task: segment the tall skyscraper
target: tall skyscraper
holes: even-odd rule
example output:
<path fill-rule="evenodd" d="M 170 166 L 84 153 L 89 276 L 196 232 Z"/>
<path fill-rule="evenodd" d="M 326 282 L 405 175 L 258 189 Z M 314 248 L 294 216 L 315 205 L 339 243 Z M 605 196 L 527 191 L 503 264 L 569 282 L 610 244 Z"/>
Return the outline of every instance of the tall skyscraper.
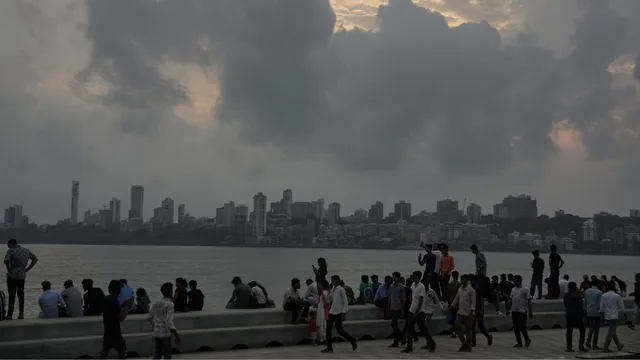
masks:
<path fill-rule="evenodd" d="M 4 216 L 4 222 L 8 227 L 13 228 L 21 228 L 23 224 L 23 207 L 20 205 L 15 205 L 5 209 Z"/>
<path fill-rule="evenodd" d="M 383 203 L 378 201 L 373 205 L 371 205 L 368 215 L 369 221 L 378 222 L 382 221 L 384 218 L 384 207 Z"/>
<path fill-rule="evenodd" d="M 179 219 L 185 216 L 186 207 L 185 204 L 180 204 L 178 207 L 178 220 L 181 220 Z"/>
<path fill-rule="evenodd" d="M 144 187 L 141 185 L 133 185 L 131 188 L 131 199 L 130 204 L 129 219 L 139 218 L 143 218 L 144 194 Z"/>
<path fill-rule="evenodd" d="M 331 225 L 335 225 L 336 223 L 340 218 L 340 207 L 341 209 L 340 203 L 336 202 L 335 202 L 328 204 L 327 218 L 330 226 Z"/>
<path fill-rule="evenodd" d="M 471 223 L 479 223 L 482 215 L 482 211 L 481 206 L 477 205 L 479 204 L 472 203 L 467 206 L 466 212 L 467 210 L 467 221 Z"/>
<path fill-rule="evenodd" d="M 111 218 L 111 223 L 114 224 L 119 224 L 121 220 L 121 201 L 115 197 L 110 200 L 109 206 L 109 210 Z"/>
<path fill-rule="evenodd" d="M 400 203 L 395 203 L 394 206 L 394 213 L 396 220 L 404 220 L 406 221 L 411 219 L 412 215 L 411 203 L 410 203 L 403 201 L 398 202 Z"/>
<path fill-rule="evenodd" d="M 79 181 L 72 181 L 72 189 L 71 210 L 71 214 L 70 221 L 71 219 L 71 224 L 75 225 L 78 221 L 78 213 L 79 191 Z"/>
<path fill-rule="evenodd" d="M 253 210 L 254 214 L 253 233 L 254 236 L 262 236 L 266 234 L 267 208 L 267 197 L 263 193 L 259 192 L 253 198 Z"/>
<path fill-rule="evenodd" d="M 174 201 L 170 198 L 166 198 L 162 201 L 161 205 L 162 211 L 162 223 L 167 224 L 173 224 L 174 222 Z"/>
<path fill-rule="evenodd" d="M 292 216 L 292 203 L 293 205 L 292 191 L 291 189 L 287 189 L 283 191 L 282 202 L 282 206 L 287 212 L 288 217 L 291 218 Z"/>

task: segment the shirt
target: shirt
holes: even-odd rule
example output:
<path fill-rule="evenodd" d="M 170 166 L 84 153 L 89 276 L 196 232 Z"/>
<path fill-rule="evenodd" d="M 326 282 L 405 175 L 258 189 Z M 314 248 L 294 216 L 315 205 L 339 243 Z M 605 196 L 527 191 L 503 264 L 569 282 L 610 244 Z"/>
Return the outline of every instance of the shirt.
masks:
<path fill-rule="evenodd" d="M 426 291 L 425 299 L 422 304 L 422 308 L 421 308 L 420 312 L 427 314 L 433 314 L 436 308 L 443 312 L 444 310 L 442 304 L 438 298 L 436 293 L 432 288 Z"/>
<path fill-rule="evenodd" d="M 412 301 L 409 310 L 411 313 L 416 314 L 422 308 L 421 299 L 424 303 L 426 295 L 426 288 L 421 282 L 412 284 L 411 288 L 412 294 Z M 420 305 L 420 309 L 418 308 Z"/>
<path fill-rule="evenodd" d="M 511 312 L 528 312 L 528 304 L 532 297 L 529 289 L 523 286 L 518 287 L 516 285 L 511 291 L 510 297 L 511 299 Z"/>
<path fill-rule="evenodd" d="M 602 295 L 600 307 L 600 312 L 604 314 L 605 320 L 617 320 L 619 317 L 619 312 L 624 310 L 624 304 L 621 297 L 616 293 L 612 291 L 608 291 Z"/>
<path fill-rule="evenodd" d="M 460 287 L 457 292 L 453 302 L 452 307 L 458 308 L 458 314 L 465 316 L 469 316 L 473 310 L 475 312 L 476 303 L 475 305 L 476 297 L 475 292 L 471 286 L 467 285 L 466 287 Z"/>
<path fill-rule="evenodd" d="M 187 288 L 176 288 L 173 301 L 174 301 L 174 311 L 179 312 L 188 312 L 189 309 L 188 304 L 188 293 L 186 289 Z"/>
<path fill-rule="evenodd" d="M 164 338 L 171 337 L 171 330 L 176 330 L 173 320 L 174 320 L 174 304 L 172 298 L 164 298 L 154 303 L 147 317 L 147 319 L 151 324 L 153 328 L 153 337 L 158 338 Z"/>
<path fill-rule="evenodd" d="M 435 264 L 434 272 L 438 273 L 438 274 L 440 273 L 441 265 L 442 255 L 441 251 L 437 250 L 436 250 L 432 252 L 436 257 Z"/>
<path fill-rule="evenodd" d="M 453 271 L 455 268 L 454 260 L 453 256 L 449 255 L 444 255 L 441 260 L 440 267 L 440 273 L 443 275 L 450 275 Z"/>
<path fill-rule="evenodd" d="M 318 287 L 317 283 L 313 282 L 308 287 L 305 293 L 304 299 L 312 299 L 313 303 L 317 304 L 319 297 Z"/>
<path fill-rule="evenodd" d="M 104 328 L 104 335 L 106 336 L 117 337 L 122 336 L 120 324 L 120 318 L 121 306 L 119 301 L 117 297 L 112 295 L 107 295 L 104 300 L 103 322 Z"/>
<path fill-rule="evenodd" d="M 388 298 L 388 289 L 386 284 L 381 284 L 378 288 L 375 294 L 374 301 L 378 301 L 379 300 Z"/>
<path fill-rule="evenodd" d="M 250 307 L 251 297 L 251 291 L 249 287 L 245 283 L 240 283 L 234 287 L 232 297 L 233 299 L 234 309 L 247 309 Z"/>
<path fill-rule="evenodd" d="M 85 292 L 84 297 L 84 310 L 83 314 L 86 316 L 91 315 L 101 315 L 103 311 L 104 303 L 105 296 L 103 291 L 99 288 L 91 288 Z"/>
<path fill-rule="evenodd" d="M 391 311 L 396 311 L 404 309 L 405 304 L 407 300 L 406 295 L 406 291 L 405 286 L 399 283 L 395 284 L 395 283 L 390 286 L 388 290 L 389 298 L 389 306 Z"/>
<path fill-rule="evenodd" d="M 602 296 L 602 292 L 596 287 L 591 287 L 585 291 L 584 298 L 585 307 L 586 311 L 588 317 L 600 317 L 600 308 Z"/>
<path fill-rule="evenodd" d="M 550 270 L 552 273 L 556 273 L 559 271 L 559 267 L 562 260 L 561 256 L 557 253 L 554 252 L 549 255 L 549 264 Z"/>
<path fill-rule="evenodd" d="M 39 317 L 42 318 L 57 318 L 59 315 L 58 307 L 66 307 L 65 303 L 58 293 L 50 290 L 45 290 L 40 296 L 38 302 L 40 306 L 41 310 Z"/>
<path fill-rule="evenodd" d="M 28 260 L 35 261 L 37 260 L 37 257 L 29 250 L 18 245 L 7 250 L 4 260 L 4 262 L 9 264 L 9 268 L 7 274 L 7 278 L 18 279 L 26 279 L 26 268 L 28 265 Z"/>
<path fill-rule="evenodd" d="M 204 295 L 201 290 L 197 289 L 193 289 L 188 292 L 188 306 L 189 310 L 194 311 L 200 311 L 203 309 L 204 301 Z"/>
<path fill-rule="evenodd" d="M 564 296 L 568 291 L 568 287 L 569 281 L 564 279 L 560 279 L 562 280 L 559 280 L 558 284 L 560 292 L 560 297 Z"/>
<path fill-rule="evenodd" d="M 120 304 L 121 305 L 128 300 L 132 299 L 134 296 L 134 292 L 132 287 L 127 284 L 123 284 L 123 288 L 122 286 L 119 296 L 118 294 L 118 300 Z"/>
<path fill-rule="evenodd" d="M 482 252 L 478 251 L 476 255 L 475 261 L 476 265 L 476 274 L 482 276 L 486 276 L 487 270 L 487 261 L 485 256 Z"/>
<path fill-rule="evenodd" d="M 254 286 L 251 290 L 251 294 L 258 304 L 262 305 L 266 304 L 267 300 L 265 295 L 261 288 L 257 286 Z"/>
<path fill-rule="evenodd" d="M 423 256 L 422 260 L 424 264 L 425 268 L 425 275 L 427 275 L 435 272 L 436 268 L 436 264 L 437 258 L 435 254 L 431 253 L 427 253 L 427 254 Z"/>
<path fill-rule="evenodd" d="M 336 315 L 345 314 L 348 310 L 348 301 L 347 297 L 346 292 L 343 287 L 339 286 L 335 286 L 330 292 L 331 306 L 329 313 L 332 315 Z"/>
<path fill-rule="evenodd" d="M 544 273 L 544 269 L 545 263 L 543 259 L 539 257 L 535 258 L 534 259 L 531 266 L 533 270 L 533 276 L 538 277 L 542 277 Z"/>
<path fill-rule="evenodd" d="M 72 286 L 65 289 L 60 294 L 66 305 L 67 315 L 71 317 L 78 317 L 83 316 L 82 295 L 79 290 Z"/>
<path fill-rule="evenodd" d="M 578 291 L 572 291 L 565 294 L 563 300 L 565 308 L 567 318 L 576 319 L 581 319 L 585 314 L 583 302 L 581 295 Z"/>
<path fill-rule="evenodd" d="M 298 290 L 296 290 L 291 287 L 285 291 L 283 298 L 283 302 L 282 305 L 284 309 L 285 304 L 289 302 L 291 297 L 294 300 L 300 300 L 300 296 Z"/>

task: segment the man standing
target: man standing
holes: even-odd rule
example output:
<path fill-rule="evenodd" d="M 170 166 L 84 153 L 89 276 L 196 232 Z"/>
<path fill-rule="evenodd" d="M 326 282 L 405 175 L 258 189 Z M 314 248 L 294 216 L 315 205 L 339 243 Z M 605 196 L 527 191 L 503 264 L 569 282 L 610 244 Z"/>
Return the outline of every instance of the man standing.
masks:
<path fill-rule="evenodd" d="M 455 338 L 456 329 L 455 329 L 457 309 L 452 307 L 453 302 L 457 294 L 458 289 L 460 288 L 459 275 L 458 271 L 453 270 L 452 275 L 452 279 L 447 288 L 447 299 L 442 299 L 446 301 L 449 308 L 449 312 L 451 313 L 451 328 L 450 330 L 453 338 Z"/>
<path fill-rule="evenodd" d="M 353 352 L 357 349 L 357 342 L 355 338 L 350 335 L 344 330 L 342 325 L 348 309 L 348 300 L 344 288 L 339 285 L 341 281 L 339 275 L 334 275 L 331 277 L 332 287 L 330 295 L 331 301 L 331 306 L 328 317 L 326 331 L 327 347 L 320 352 L 325 353 L 333 353 L 332 342 L 332 331 L 334 324 L 338 332 L 343 338 L 351 343 Z"/>
<path fill-rule="evenodd" d="M 612 338 L 619 352 L 624 346 L 619 340 L 617 334 L 617 329 L 619 316 L 619 312 L 624 311 L 624 304 L 621 297 L 614 290 L 616 285 L 612 282 L 610 282 L 603 284 L 603 294 L 601 300 L 600 311 L 608 325 L 608 331 L 605 338 L 604 347 L 604 352 L 612 352 L 609 348 Z"/>
<path fill-rule="evenodd" d="M 448 298 L 448 288 L 452 273 L 455 269 L 454 256 L 450 255 L 448 245 L 442 243 L 442 258 L 440 264 L 440 285 L 441 295 L 440 299 L 446 301 Z"/>
<path fill-rule="evenodd" d="M 432 251 L 432 244 L 422 244 L 423 248 L 425 249 L 426 253 L 425 255 L 419 254 L 418 261 L 419 259 L 419 265 L 425 266 L 425 271 L 423 275 L 424 278 L 429 280 L 432 290 L 433 288 L 438 294 L 438 290 L 434 289 L 434 284 L 438 281 L 438 274 L 439 268 L 436 268 L 437 261 L 437 257 Z"/>
<path fill-rule="evenodd" d="M 600 312 L 600 308 L 602 293 L 599 289 L 599 281 L 597 277 L 593 276 L 591 280 L 591 287 L 585 291 L 584 300 L 589 330 L 585 346 L 594 350 L 602 350 L 597 346 L 601 319 Z"/>
<path fill-rule="evenodd" d="M 531 343 L 527 330 L 527 315 L 532 318 L 533 316 L 530 290 L 522 285 L 522 277 L 519 275 L 514 275 L 514 285 L 515 285 L 511 291 L 511 313 L 514 333 L 516 337 L 517 343 L 514 347 L 522 347 L 522 337 L 524 337 L 525 343 L 524 347 L 529 347 Z"/>
<path fill-rule="evenodd" d="M 542 299 L 542 288 L 544 273 L 545 262 L 540 256 L 539 250 L 535 250 L 532 252 L 534 259 L 531 264 L 531 269 L 532 267 L 533 272 L 531 280 L 531 290 L 530 288 L 532 299 L 535 293 L 537 287 L 538 293 L 537 299 Z"/>
<path fill-rule="evenodd" d="M 108 289 L 109 295 L 105 297 L 104 301 L 103 322 L 104 328 L 103 343 L 100 358 L 106 359 L 111 349 L 116 349 L 119 359 L 125 359 L 126 355 L 126 344 L 122 335 L 120 323 L 124 321 L 130 310 L 129 303 L 127 303 L 122 307 L 118 298 L 123 285 L 119 280 L 112 280 L 109 284 Z"/>
<path fill-rule="evenodd" d="M 414 272 L 410 282 L 412 298 L 411 304 L 406 315 L 406 319 L 408 332 L 407 337 L 407 345 L 405 349 L 400 352 L 405 353 L 409 353 L 413 352 L 413 344 L 415 335 L 415 328 L 417 321 L 421 332 L 424 327 L 424 323 L 420 324 L 418 321 L 418 315 L 422 307 L 426 293 L 425 287 L 419 280 L 422 274 L 419 272 Z"/>
<path fill-rule="evenodd" d="M 474 313 L 476 306 L 476 295 L 474 290 L 469 284 L 468 276 L 465 274 L 460 277 L 461 281 L 461 286 L 458 290 L 454 300 L 451 306 L 453 308 L 457 308 L 457 321 L 459 325 L 457 331 L 458 336 L 461 342 L 460 352 L 472 352 L 472 329 Z"/>
<path fill-rule="evenodd" d="M 9 299 L 9 303 L 7 313 L 6 320 L 11 320 L 13 314 L 16 294 L 17 294 L 19 305 L 19 312 L 18 319 L 24 319 L 24 291 L 26 275 L 36 264 L 38 259 L 31 251 L 18 245 L 17 239 L 10 239 L 7 244 L 8 248 L 4 259 L 4 263 L 7 269 L 7 284 Z M 28 260 L 31 260 L 30 265 Z"/>
<path fill-rule="evenodd" d="M 555 244 L 550 244 L 550 250 L 549 261 L 550 275 L 548 279 L 548 298 L 557 298 L 560 296 L 559 281 L 559 276 L 560 270 L 563 266 L 564 262 L 561 256 L 557 252 L 557 248 Z"/>
<path fill-rule="evenodd" d="M 480 251 L 479 250 L 477 245 L 474 244 L 470 246 L 470 249 L 475 256 L 476 271 L 476 275 L 478 276 L 485 277 L 487 273 L 487 261 L 485 255 Z"/>
<path fill-rule="evenodd" d="M 579 350 L 582 352 L 588 352 L 584 345 L 585 341 L 585 327 L 583 322 L 583 318 L 585 314 L 582 297 L 578 291 L 577 284 L 571 281 L 568 285 L 568 291 L 564 296 L 564 303 L 566 314 L 566 321 L 567 325 L 566 334 L 566 352 L 574 352 L 572 344 L 573 336 L 573 329 L 578 327 L 579 333 Z"/>
<path fill-rule="evenodd" d="M 392 273 L 393 279 L 393 283 L 388 290 L 389 302 L 389 306 L 391 314 L 391 326 L 393 330 L 393 343 L 388 347 L 392 347 L 396 348 L 399 347 L 399 342 L 404 342 L 404 333 L 398 328 L 398 323 L 407 302 L 407 297 L 406 299 L 407 292 L 404 285 L 400 282 L 401 278 L 401 274 L 397 272 Z"/>

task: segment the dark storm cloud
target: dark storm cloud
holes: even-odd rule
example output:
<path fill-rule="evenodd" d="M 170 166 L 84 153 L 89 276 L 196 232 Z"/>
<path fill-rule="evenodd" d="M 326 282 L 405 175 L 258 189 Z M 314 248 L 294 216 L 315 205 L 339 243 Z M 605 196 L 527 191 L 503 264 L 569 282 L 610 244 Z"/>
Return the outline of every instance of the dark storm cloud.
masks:
<path fill-rule="evenodd" d="M 143 110 L 166 109 L 189 100 L 188 91 L 160 72 L 166 60 L 211 68 L 218 76 L 221 95 L 215 112 L 219 119 L 241 125 L 250 139 L 315 152 L 329 152 L 346 165 L 364 169 L 390 169 L 398 166 L 408 154 L 416 151 L 419 142 L 440 167 L 455 173 L 479 173 L 506 169 L 515 163 L 542 164 L 556 150 L 550 136 L 554 123 L 566 119 L 584 134 L 583 139 L 592 158 L 605 158 L 615 153 L 614 135 L 616 128 L 610 112 L 633 96 L 616 96 L 634 89 L 612 90 L 608 65 L 622 55 L 636 56 L 640 49 L 629 24 L 640 19 L 639 11 L 614 12 L 608 1 L 580 1 L 580 13 L 568 14 L 566 21 L 576 20 L 570 55 L 558 57 L 529 34 L 522 34 L 507 44 L 494 27 L 485 22 L 449 27 L 443 16 L 404 0 L 393 0 L 378 9 L 376 31 L 352 30 L 333 33 L 336 18 L 327 0 L 220 1 L 170 0 L 109 1 L 89 0 L 86 32 L 93 45 L 91 65 L 79 78 L 98 73 L 113 86 L 109 96 L 101 100 L 124 107 L 129 128 L 150 121 Z M 498 5 L 502 10 L 519 2 L 483 1 L 481 10 Z M 454 1 L 453 6 L 469 8 L 469 1 Z"/>

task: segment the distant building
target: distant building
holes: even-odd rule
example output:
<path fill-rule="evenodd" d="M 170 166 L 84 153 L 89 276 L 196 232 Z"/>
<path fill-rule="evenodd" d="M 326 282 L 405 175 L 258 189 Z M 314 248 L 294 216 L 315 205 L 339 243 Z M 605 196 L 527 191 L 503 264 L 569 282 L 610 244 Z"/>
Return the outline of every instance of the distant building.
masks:
<path fill-rule="evenodd" d="M 560 217 L 564 215 L 565 215 L 565 211 L 561 209 L 555 211 L 554 217 Z"/>
<path fill-rule="evenodd" d="M 130 193 L 130 203 L 129 220 L 134 219 L 138 219 L 136 218 L 142 219 L 144 218 L 143 214 L 144 202 L 144 187 L 141 185 L 132 185 Z"/>
<path fill-rule="evenodd" d="M 339 220 L 341 216 L 340 211 L 341 206 L 339 202 L 334 202 L 329 204 L 327 214 L 327 218 L 330 226 L 331 225 L 335 225 L 338 220 Z"/>
<path fill-rule="evenodd" d="M 370 209 L 368 213 L 368 219 L 373 222 L 381 222 L 384 218 L 384 207 L 383 203 L 379 201 L 372 205 L 371 205 Z"/>
<path fill-rule="evenodd" d="M 394 204 L 394 214 L 395 220 L 401 221 L 404 220 L 410 220 L 412 216 L 412 214 L 411 203 L 405 202 L 406 201 L 401 201 L 399 202 Z"/>
<path fill-rule="evenodd" d="M 508 196 L 503 199 L 502 203 L 496 204 L 494 207 L 494 217 L 501 219 L 509 219 L 513 220 L 518 219 L 536 219 L 538 216 L 537 200 L 527 195 L 522 194 L 517 196 Z"/>
<path fill-rule="evenodd" d="M 630 210 L 630 214 L 629 216 L 633 218 L 637 218 L 640 217 L 640 209 L 632 209 Z"/>
<path fill-rule="evenodd" d="M 162 212 L 161 217 L 161 222 L 164 224 L 173 224 L 174 222 L 174 203 L 173 199 L 169 198 L 165 198 L 161 203 Z"/>
<path fill-rule="evenodd" d="M 364 209 L 360 208 L 355 210 L 353 216 L 353 221 L 361 222 L 367 220 L 368 216 L 368 211 Z"/>
<path fill-rule="evenodd" d="M 582 241 L 586 242 L 590 242 L 595 241 L 598 239 L 597 232 L 597 224 L 593 219 L 589 219 L 582 223 Z"/>
<path fill-rule="evenodd" d="M 23 224 L 23 207 L 20 205 L 15 205 L 5 209 L 4 216 L 4 223 L 6 227 L 13 228 L 21 228 Z"/>
<path fill-rule="evenodd" d="M 304 220 L 306 219 L 310 209 L 310 205 L 312 205 L 308 202 L 294 202 L 292 205 L 291 215 L 291 219 L 298 220 Z"/>
<path fill-rule="evenodd" d="M 319 199 L 311 202 L 310 207 L 310 212 L 314 215 L 315 219 L 322 223 L 324 219 L 324 203 L 325 203 L 324 199 Z"/>
<path fill-rule="evenodd" d="M 109 207 L 110 217 L 111 215 L 110 223 L 115 224 L 119 224 L 121 220 L 121 201 L 115 197 L 110 200 Z"/>
<path fill-rule="evenodd" d="M 291 189 L 287 189 L 283 191 L 283 192 L 281 204 L 282 208 L 284 208 L 285 209 L 288 216 L 290 219 L 292 216 L 292 206 L 293 202 L 292 191 Z"/>
<path fill-rule="evenodd" d="M 476 224 L 480 222 L 482 215 L 482 208 L 478 204 L 472 203 L 467 206 L 466 212 L 467 210 L 467 221 L 470 223 L 476 223 Z"/>
<path fill-rule="evenodd" d="M 458 201 L 450 200 L 451 199 L 446 199 L 441 201 L 437 201 L 437 205 L 436 214 L 439 221 L 443 223 L 448 222 L 456 222 L 461 218 L 460 213 Z"/>
<path fill-rule="evenodd" d="M 78 213 L 79 191 L 79 181 L 72 181 L 71 210 L 71 215 L 70 220 L 72 222 L 70 223 L 74 225 L 78 223 Z"/>
<path fill-rule="evenodd" d="M 186 215 L 186 208 L 185 204 L 180 204 L 178 207 L 178 220 Z"/>
<path fill-rule="evenodd" d="M 266 212 L 267 201 L 267 197 L 263 193 L 259 192 L 253 198 L 253 235 L 256 236 L 264 236 L 266 233 L 266 224 L 267 220 L 266 218 L 267 210 Z"/>

